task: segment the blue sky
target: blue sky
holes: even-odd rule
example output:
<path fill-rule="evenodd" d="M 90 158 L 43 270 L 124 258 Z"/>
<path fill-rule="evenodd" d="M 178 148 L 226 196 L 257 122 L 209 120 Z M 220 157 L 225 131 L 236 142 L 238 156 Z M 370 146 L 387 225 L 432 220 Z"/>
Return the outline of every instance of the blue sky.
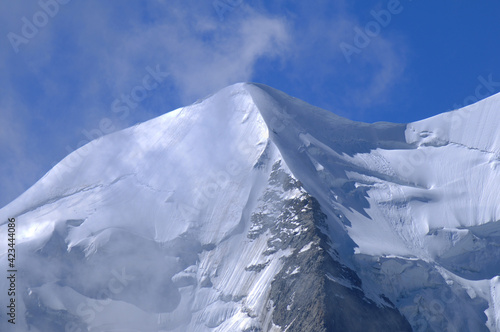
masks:
<path fill-rule="evenodd" d="M 500 1 L 462 1 L 384 0 L 334 1 L 188 0 L 106 1 L 56 0 L 26 1 L 1 1 L 0 9 L 0 207 L 8 203 L 32 185 L 66 155 L 91 139 L 151 118 L 192 102 L 233 83 L 249 80 L 267 84 L 313 104 L 354 120 L 369 122 L 383 121 L 411 122 L 462 106 L 500 91 L 500 37 Z"/>

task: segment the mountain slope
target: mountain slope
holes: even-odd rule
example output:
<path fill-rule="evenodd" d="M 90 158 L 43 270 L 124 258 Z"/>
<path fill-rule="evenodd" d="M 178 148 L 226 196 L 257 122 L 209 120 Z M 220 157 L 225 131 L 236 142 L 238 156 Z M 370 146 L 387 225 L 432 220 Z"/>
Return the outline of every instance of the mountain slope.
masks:
<path fill-rule="evenodd" d="M 457 111 L 407 125 L 383 123 L 367 124 L 354 122 L 309 105 L 266 86 L 255 84 L 235 84 L 200 102 L 92 142 L 69 155 L 24 194 L 0 211 L 0 236 L 7 238 L 7 218 L 17 218 L 17 329 L 24 331 L 392 331 L 426 330 L 495 331 L 500 328 L 499 277 L 500 269 L 499 174 L 500 139 L 495 126 L 500 115 L 498 95 Z M 6 249 L 2 250 L 0 265 L 7 271 Z M 13 328 L 2 318 L 1 329 Z M 9 288 L 5 280 L 0 283 L 3 289 Z"/>

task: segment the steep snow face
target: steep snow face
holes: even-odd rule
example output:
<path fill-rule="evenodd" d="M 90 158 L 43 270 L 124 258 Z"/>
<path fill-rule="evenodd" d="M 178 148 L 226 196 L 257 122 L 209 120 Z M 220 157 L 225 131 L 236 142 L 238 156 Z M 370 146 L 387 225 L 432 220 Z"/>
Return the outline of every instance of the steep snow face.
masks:
<path fill-rule="evenodd" d="M 2 217 L 9 215 L 26 216 L 27 220 L 21 220 L 18 235 L 22 238 L 29 237 L 33 224 L 40 225 L 40 220 L 30 220 L 29 213 L 45 214 L 41 210 L 50 208 L 58 211 L 67 219 L 85 219 L 85 226 L 71 234 L 70 246 L 76 245 L 86 234 L 104 231 L 102 227 L 130 228 L 137 234 L 163 242 L 176 238 L 190 228 L 217 225 L 218 229 L 202 229 L 207 243 L 219 240 L 227 235 L 239 222 L 238 216 L 247 200 L 248 192 L 255 181 L 248 175 L 267 144 L 268 131 L 257 109 L 248 102 L 248 97 L 241 91 L 233 87 L 199 104 L 177 110 L 156 119 L 94 141 L 71 154 L 56 166 L 33 187 L 2 211 Z M 173 202 L 180 204 L 190 202 L 194 199 L 199 200 L 192 210 L 187 207 L 186 213 L 192 213 L 185 222 L 179 222 L 176 214 L 178 210 Z M 83 196 L 88 210 L 101 210 L 95 216 L 89 211 L 66 211 L 61 204 L 68 200 L 68 206 L 81 201 Z M 226 202 L 228 211 L 213 210 L 213 206 L 204 203 L 204 197 Z M 195 225 L 192 220 L 198 219 L 199 215 L 218 222 Z M 177 220 L 171 224 L 162 222 L 155 224 L 152 220 Z M 53 228 L 58 220 L 47 221 L 47 229 Z M 140 215 L 131 215 L 130 210 L 138 210 Z M 143 197 L 148 199 L 137 201 L 134 197 Z M 103 213 L 101 209 L 109 210 L 111 214 Z M 232 214 L 234 218 L 220 218 Z M 173 228 L 163 229 L 166 224 Z"/>
<path fill-rule="evenodd" d="M 492 286 L 500 272 L 500 174 L 497 168 L 500 154 L 500 135 L 497 128 L 500 118 L 500 95 L 496 95 L 466 108 L 407 125 L 383 123 L 371 124 L 355 123 L 296 100 L 280 92 L 265 86 L 249 86 L 249 90 L 270 128 L 271 139 L 275 142 L 294 175 L 303 182 L 305 189 L 319 201 L 323 209 L 328 212 L 330 224 L 341 225 L 345 232 L 329 232 L 338 251 L 348 256 L 353 254 L 354 265 L 363 277 L 367 293 L 377 290 L 390 298 L 409 319 L 415 329 L 428 329 L 443 330 L 468 326 L 469 330 L 499 330 L 498 298 Z M 273 123 L 273 116 L 287 122 L 286 131 Z"/>
<path fill-rule="evenodd" d="M 330 327 L 352 330 L 409 330 L 408 320 L 413 330 L 499 330 L 500 217 L 499 174 L 500 139 L 495 126 L 499 121 L 500 95 L 493 96 L 472 106 L 407 125 L 384 123 L 369 124 L 353 122 L 312 106 L 269 87 L 255 84 L 237 84 L 193 105 L 92 142 L 69 155 L 19 198 L 0 211 L 0 237 L 7 239 L 7 218 L 17 218 L 17 329 L 39 331 L 299 331 L 305 327 L 294 320 L 293 310 L 312 310 L 306 316 L 319 330 Z M 308 297 L 299 285 L 308 285 L 330 301 Z M 6 247 L 1 248 L 0 267 L 7 271 Z M 5 320 L 0 321 L 1 330 L 9 328 Z M 357 320 L 345 317 L 347 312 L 353 313 Z M 6 296 L 0 298 L 0 305 L 6 305 Z M 5 279 L 0 286 L 7 290 Z"/>
<path fill-rule="evenodd" d="M 245 230 L 255 199 L 269 175 L 255 167 L 266 151 L 270 158 L 276 158 L 268 140 L 268 129 L 249 96 L 240 86 L 233 86 L 206 100 L 93 142 L 68 156 L 22 196 L 0 211 L 1 221 L 14 216 L 17 220 L 18 288 L 18 330 L 37 329 L 41 331 L 78 330 L 107 330 L 112 327 L 140 331 L 183 329 L 189 324 L 214 329 L 233 318 L 241 308 L 241 299 L 233 301 L 233 297 L 258 295 L 280 267 L 279 252 L 266 271 L 266 276 L 246 277 L 245 267 L 255 260 L 265 240 L 244 246 Z M 6 247 L 2 247 L 1 267 L 6 270 Z M 254 300 L 252 310 L 261 310 L 262 301 Z M 7 225 L 3 223 L 0 236 L 7 239 Z M 243 319 L 236 319 L 238 326 L 247 326 Z M 62 311 L 66 318 L 56 319 Z M 200 315 L 192 318 L 192 312 Z"/>
<path fill-rule="evenodd" d="M 285 330 L 273 322 L 272 281 L 285 265 L 283 258 L 291 255 L 295 249 L 290 243 L 301 243 L 292 239 L 302 231 L 301 220 L 292 215 L 286 218 L 279 217 L 290 203 L 308 194 L 299 186 L 286 185 L 295 181 L 275 145 L 269 139 L 268 128 L 251 98 L 241 84 L 229 88 L 195 105 L 172 112 L 153 120 L 95 141 L 68 156 L 25 194 L 0 211 L 0 218 L 16 217 L 17 237 L 17 329 L 39 331 L 222 331 Z M 255 221 L 256 212 L 266 215 L 273 225 L 266 226 Z M 1 226 L 1 236 L 7 239 L 7 223 Z M 6 270 L 7 258 L 4 250 L 0 265 Z M 2 329 L 10 329 L 8 322 L 1 320 Z M 279 171 L 283 179 L 270 177 Z M 307 205 L 300 210 L 303 215 L 310 209 Z M 274 293 L 287 287 L 274 287 Z M 325 324 L 322 320 L 317 320 L 318 327 Z M 274 225 L 274 218 L 283 220 Z M 4 278 L 0 284 L 7 287 Z M 287 267 L 294 264 L 289 259 Z M 1 297 L 4 306 L 6 297 Z"/>

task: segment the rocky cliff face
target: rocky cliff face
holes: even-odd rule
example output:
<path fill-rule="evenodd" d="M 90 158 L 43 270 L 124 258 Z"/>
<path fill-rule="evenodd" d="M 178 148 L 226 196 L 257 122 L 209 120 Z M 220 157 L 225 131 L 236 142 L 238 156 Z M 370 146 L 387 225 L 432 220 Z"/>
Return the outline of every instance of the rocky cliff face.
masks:
<path fill-rule="evenodd" d="M 251 239 L 268 233 L 268 248 L 263 255 L 281 250 L 291 252 L 282 258 L 283 266 L 273 279 L 269 298 L 273 308 L 272 315 L 273 323 L 288 331 L 412 331 L 407 321 L 389 301 L 383 304 L 378 304 L 367 298 L 363 292 L 361 280 L 352 269 L 341 263 L 341 259 L 336 251 L 329 245 L 330 239 L 324 234 L 328 231 L 327 217 L 321 210 L 319 203 L 303 189 L 301 183 L 280 167 L 281 160 L 274 164 L 269 180 L 270 188 L 262 196 L 260 209 L 266 211 L 252 214 L 253 230 L 248 234 Z M 301 193 L 290 199 L 281 199 L 294 191 Z"/>

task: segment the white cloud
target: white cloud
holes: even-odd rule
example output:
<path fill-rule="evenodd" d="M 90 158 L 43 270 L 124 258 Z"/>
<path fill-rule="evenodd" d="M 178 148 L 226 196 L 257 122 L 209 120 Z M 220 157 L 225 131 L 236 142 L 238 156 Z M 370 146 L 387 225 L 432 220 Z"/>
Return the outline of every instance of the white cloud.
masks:
<path fill-rule="evenodd" d="M 255 62 L 260 58 L 266 56 L 270 57 L 283 55 L 286 50 L 289 37 L 284 22 L 280 20 L 266 17 L 261 15 L 253 15 L 238 26 L 235 31 L 228 36 L 216 36 L 213 45 L 203 43 L 193 40 L 187 43 L 183 40 L 176 41 L 176 49 L 179 50 L 177 61 L 171 64 L 169 68 L 175 80 L 181 87 L 183 92 L 187 98 L 200 97 L 230 84 L 241 81 L 251 80 Z"/>
<path fill-rule="evenodd" d="M 191 1 L 174 1 L 162 6 L 151 6 L 147 9 L 165 17 L 163 19 L 147 23 L 135 21 L 132 29 L 121 31 L 110 26 L 109 20 L 99 19 L 96 27 L 82 36 L 85 45 L 95 52 L 99 60 L 100 74 L 104 73 L 109 81 L 113 79 L 119 91 L 123 91 L 143 73 L 145 65 L 154 66 L 159 63 L 171 73 L 171 78 L 180 90 L 181 95 L 185 97 L 183 102 L 188 102 L 236 82 L 250 80 L 253 72 L 253 66 L 260 57 L 284 55 L 289 37 L 285 21 L 252 11 L 249 6 L 242 6 L 227 15 L 235 15 L 233 20 L 229 16 L 226 21 L 220 22 L 215 10 L 211 5 L 200 6 L 199 2 Z M 102 47 L 94 44 L 95 35 L 100 33 L 106 30 L 112 47 Z M 100 15 L 109 14 L 105 12 Z"/>

